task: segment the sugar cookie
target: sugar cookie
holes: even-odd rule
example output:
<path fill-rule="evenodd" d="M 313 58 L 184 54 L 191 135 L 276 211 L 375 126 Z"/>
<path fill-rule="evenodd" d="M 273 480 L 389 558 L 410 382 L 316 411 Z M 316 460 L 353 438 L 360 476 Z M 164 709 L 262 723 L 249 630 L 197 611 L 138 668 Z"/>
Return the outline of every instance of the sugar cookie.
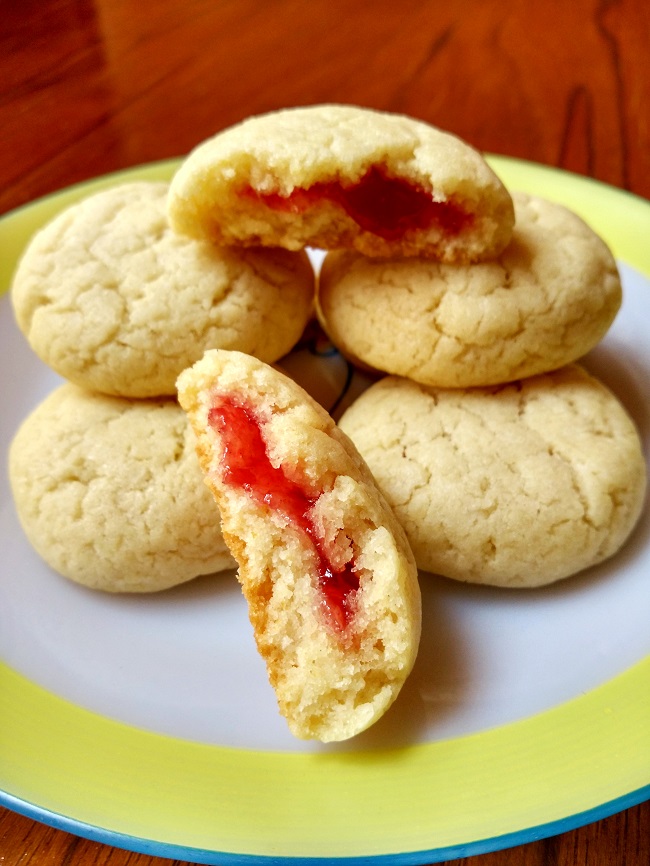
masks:
<path fill-rule="evenodd" d="M 576 215 L 561 206 L 533 196 L 515 192 L 516 224 L 511 243 L 496 260 L 466 266 L 434 263 L 416 259 L 372 260 L 352 252 L 328 253 L 321 268 L 317 304 L 320 322 L 338 348 L 357 363 L 426 384 L 445 387 L 467 387 L 497 384 L 559 368 L 582 357 L 601 340 L 617 314 L 622 298 L 621 283 L 614 258 L 604 242 Z"/>
<path fill-rule="evenodd" d="M 169 218 L 176 230 L 220 243 L 288 247 L 353 248 L 366 255 L 419 255 L 447 261 L 470 261 L 493 257 L 509 242 L 514 218 L 510 195 L 479 153 L 457 137 L 409 117 L 347 105 L 320 105 L 289 109 L 253 117 L 222 132 L 198 146 L 182 164 L 170 187 Z"/>
<path fill-rule="evenodd" d="M 50 394 L 24 421 L 11 443 L 9 459 L 10 481 L 18 516 L 29 541 L 40 556 L 54 569 L 71 580 L 94 589 L 115 592 L 144 592 L 162 590 L 200 575 L 235 567 L 220 531 L 218 509 L 203 482 L 187 417 L 175 401 L 136 401 L 87 392 L 67 382 Z"/>
<path fill-rule="evenodd" d="M 641 512 L 646 481 L 646 469 L 636 428 L 615 395 L 576 364 L 561 370 L 499 387 L 467 390 L 427 388 L 405 379 L 387 377 L 368 389 L 343 416 L 339 424 L 359 449 L 404 528 L 420 568 L 463 581 L 512 587 L 537 587 L 574 574 L 612 556 L 627 539 Z"/>
<path fill-rule="evenodd" d="M 201 356 L 206 347 L 240 349 L 272 363 L 295 345 L 312 313 L 314 273 L 306 255 L 279 250 L 228 250 L 180 236 L 170 230 L 166 217 L 167 183 L 133 182 L 96 193 L 58 215 L 32 239 L 20 262 L 13 283 L 12 296 L 17 322 L 37 355 L 59 374 L 81 386 L 111 394 L 134 397 L 174 395 L 177 374 Z"/>
<path fill-rule="evenodd" d="M 420 597 L 415 564 L 403 533 L 355 449 L 324 410 L 288 376 L 242 353 L 214 350 L 178 378 L 179 398 L 194 427 L 201 464 L 221 511 L 224 536 L 239 563 L 239 573 L 259 651 L 263 657 L 282 712 L 295 736 L 329 741 L 349 738 L 375 722 L 395 699 L 414 662 L 420 634 Z"/>

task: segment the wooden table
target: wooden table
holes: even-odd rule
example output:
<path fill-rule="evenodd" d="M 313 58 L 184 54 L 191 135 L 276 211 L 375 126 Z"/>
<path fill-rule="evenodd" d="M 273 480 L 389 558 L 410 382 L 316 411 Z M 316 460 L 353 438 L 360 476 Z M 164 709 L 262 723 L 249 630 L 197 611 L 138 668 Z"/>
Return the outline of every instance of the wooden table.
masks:
<path fill-rule="evenodd" d="M 354 103 L 412 114 L 459 134 L 481 150 L 519 157 L 585 174 L 650 199 L 650 4 L 645 0 L 552 0 L 546 4 L 532 0 L 373 0 L 156 0 L 4 0 L 0 22 L 0 214 L 51 191 L 109 171 L 184 153 L 200 140 L 247 115 L 286 106 L 332 101 Z M 580 829 L 501 852 L 454 861 L 479 866 L 617 866 L 647 866 L 650 862 L 650 806 L 648 802 Z M 99 845 L 0 809 L 0 863 L 4 866 L 87 865 L 152 866 L 170 861 Z"/>

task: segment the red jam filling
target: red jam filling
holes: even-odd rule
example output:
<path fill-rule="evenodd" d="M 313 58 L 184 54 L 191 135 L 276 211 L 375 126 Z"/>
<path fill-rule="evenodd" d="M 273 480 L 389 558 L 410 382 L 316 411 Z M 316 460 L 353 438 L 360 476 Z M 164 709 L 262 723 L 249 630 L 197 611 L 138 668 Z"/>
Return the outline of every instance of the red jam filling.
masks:
<path fill-rule="evenodd" d="M 318 498 L 285 474 L 282 466 L 276 468 L 270 463 L 258 420 L 252 408 L 227 397 L 220 397 L 209 412 L 209 424 L 220 437 L 222 444 L 221 462 L 224 482 L 245 492 L 259 504 L 264 503 L 294 525 L 309 541 L 315 553 L 318 572 L 318 582 L 328 620 L 337 631 L 346 630 L 354 615 L 353 594 L 359 587 L 359 579 L 354 572 L 354 563 L 350 562 L 341 567 L 334 565 L 327 553 L 310 516 L 310 510 Z"/>
<path fill-rule="evenodd" d="M 261 193 L 249 187 L 242 192 L 259 200 L 271 209 L 293 213 L 302 213 L 315 203 L 325 200 L 339 204 L 362 229 L 389 241 L 397 239 L 409 230 L 422 230 L 436 225 L 448 235 L 454 236 L 473 221 L 473 216 L 452 200 L 436 202 L 426 190 L 401 178 L 391 177 L 381 168 L 373 165 L 355 185 L 343 186 L 337 182 L 317 183 L 306 189 L 296 188 L 287 197 L 276 193 Z"/>

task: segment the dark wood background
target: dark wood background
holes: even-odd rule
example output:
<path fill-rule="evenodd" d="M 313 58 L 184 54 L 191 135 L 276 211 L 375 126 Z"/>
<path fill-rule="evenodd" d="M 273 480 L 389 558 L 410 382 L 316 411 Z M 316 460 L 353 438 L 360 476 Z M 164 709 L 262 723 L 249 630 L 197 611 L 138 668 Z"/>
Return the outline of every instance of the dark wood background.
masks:
<path fill-rule="evenodd" d="M 408 113 L 459 134 L 479 149 L 565 168 L 650 198 L 650 2 L 639 0 L 313 0 L 0 0 L 0 213 L 73 183 L 110 171 L 185 153 L 202 139 L 248 115 L 281 107 L 330 101 L 352 103 Z M 650 804 L 646 803 L 577 830 L 501 852 L 453 861 L 468 866 L 650 866 Z M 78 838 L 0 809 L 0 866 L 163 866 L 171 861 L 124 851 Z"/>

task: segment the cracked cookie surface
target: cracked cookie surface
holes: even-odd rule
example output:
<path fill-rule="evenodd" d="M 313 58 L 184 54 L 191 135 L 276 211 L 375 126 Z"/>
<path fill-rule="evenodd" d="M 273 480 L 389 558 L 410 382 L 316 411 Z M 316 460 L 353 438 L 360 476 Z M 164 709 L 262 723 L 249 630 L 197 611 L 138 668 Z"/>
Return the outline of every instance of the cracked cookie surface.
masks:
<path fill-rule="evenodd" d="M 317 304 L 321 324 L 344 354 L 363 365 L 431 385 L 447 387 L 470 387 L 500 383 L 553 370 L 580 358 L 601 340 L 619 311 L 622 297 L 621 282 L 614 258 L 604 242 L 578 216 L 559 205 L 522 193 L 514 193 L 516 224 L 510 245 L 493 261 L 464 266 L 413 260 L 372 260 L 347 251 L 327 254 L 320 273 Z"/>
<path fill-rule="evenodd" d="M 31 545 L 54 570 L 74 581 L 93 589 L 115 592 L 147 592 L 165 589 L 199 576 L 235 566 L 221 534 L 218 509 L 205 485 L 194 448 L 194 438 L 184 413 L 174 400 L 147 401 L 118 398 L 88 392 L 67 382 L 44 399 L 23 422 L 11 444 L 9 458 L 10 481 L 18 516 Z"/>
<path fill-rule="evenodd" d="M 631 532 L 642 510 L 646 481 L 646 468 L 636 428 L 620 402 L 604 385 L 575 364 L 558 371 L 498 387 L 466 390 L 429 388 L 399 377 L 387 377 L 369 388 L 343 415 L 340 425 L 359 449 L 405 530 L 420 569 L 463 581 L 511 587 L 533 587 L 553 582 L 601 562 L 616 553 Z"/>
<path fill-rule="evenodd" d="M 514 218 L 511 196 L 480 154 L 461 139 L 413 118 L 349 105 L 320 105 L 282 110 L 249 118 L 203 142 L 188 156 L 171 182 L 169 205 L 170 222 L 178 231 L 224 244 L 278 246 L 295 249 L 311 246 L 326 249 L 353 248 L 366 255 L 417 255 L 448 261 L 473 261 L 497 255 L 510 238 Z"/>
<path fill-rule="evenodd" d="M 57 373 L 83 387 L 119 396 L 142 397 L 174 395 L 177 374 L 200 357 L 207 347 L 239 349 L 273 363 L 288 352 L 298 340 L 313 310 L 314 274 L 306 254 L 277 250 L 230 250 L 177 235 L 169 227 L 166 216 L 167 184 L 139 182 L 124 184 L 96 194 L 68 208 L 34 236 L 20 262 L 14 278 L 11 295 L 17 322 L 36 354 Z"/>

